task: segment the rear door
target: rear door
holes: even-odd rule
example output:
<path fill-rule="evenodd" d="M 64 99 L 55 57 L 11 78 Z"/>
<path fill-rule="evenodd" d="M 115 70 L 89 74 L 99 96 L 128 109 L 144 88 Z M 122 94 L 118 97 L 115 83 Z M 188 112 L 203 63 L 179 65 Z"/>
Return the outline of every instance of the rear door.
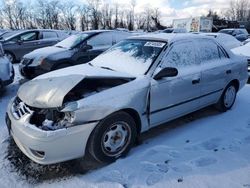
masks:
<path fill-rule="evenodd" d="M 232 66 L 230 62 L 230 60 L 226 52 L 222 47 L 212 40 L 208 39 L 201 39 L 196 43 L 201 64 L 202 77 L 201 80 L 201 95 L 203 96 L 201 99 L 201 104 L 204 106 L 215 103 L 217 101 L 231 76 L 233 69 L 232 71 Z"/>
<path fill-rule="evenodd" d="M 38 42 L 37 46 L 38 48 L 50 46 L 55 45 L 58 41 L 59 43 L 59 39 L 57 33 L 54 31 L 42 31 L 41 34 L 41 36 Z"/>
<path fill-rule="evenodd" d="M 156 80 L 152 79 L 151 86 L 151 90 L 150 97 L 151 95 L 150 106 L 150 122 L 151 126 L 155 126 L 159 124 L 178 117 L 185 114 L 193 111 L 199 108 L 199 98 L 201 94 L 201 87 L 200 85 L 201 73 L 199 61 L 197 61 L 197 56 L 194 44 L 192 41 L 185 40 L 178 42 L 171 45 L 170 49 L 167 53 L 163 60 L 162 65 L 160 65 L 161 68 L 166 67 L 173 67 L 177 68 L 178 72 L 178 76 L 170 78 L 164 78 L 160 80 Z"/>

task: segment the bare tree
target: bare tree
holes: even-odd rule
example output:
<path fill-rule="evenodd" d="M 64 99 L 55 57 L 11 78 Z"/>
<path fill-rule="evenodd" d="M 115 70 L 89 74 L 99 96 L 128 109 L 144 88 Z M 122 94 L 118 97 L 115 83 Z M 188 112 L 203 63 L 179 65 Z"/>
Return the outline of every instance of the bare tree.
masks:
<path fill-rule="evenodd" d="M 62 7 L 63 16 L 62 16 L 66 26 L 66 29 L 75 30 L 76 28 L 76 15 L 78 7 L 73 3 L 71 2 L 67 2 L 69 3 L 64 4 Z"/>
<path fill-rule="evenodd" d="M 230 20 L 247 21 L 250 16 L 250 11 L 249 13 L 250 5 L 250 4 L 248 0 L 231 0 L 230 3 L 230 7 L 224 14 L 225 17 Z"/>
<path fill-rule="evenodd" d="M 83 5 L 80 7 L 79 7 L 78 11 L 80 15 L 80 27 L 82 31 L 88 30 L 89 28 L 89 21 L 90 23 L 89 18 L 89 10 L 88 8 L 85 4 Z"/>
<path fill-rule="evenodd" d="M 94 29 L 99 29 L 99 26 L 101 18 L 100 6 L 101 2 L 100 0 L 88 0 L 88 4 L 90 16 L 92 27 Z"/>

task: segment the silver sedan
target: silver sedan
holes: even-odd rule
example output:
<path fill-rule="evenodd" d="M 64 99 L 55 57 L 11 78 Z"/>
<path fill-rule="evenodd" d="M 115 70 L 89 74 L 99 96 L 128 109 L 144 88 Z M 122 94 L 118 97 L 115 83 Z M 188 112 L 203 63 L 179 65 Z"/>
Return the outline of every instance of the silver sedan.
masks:
<path fill-rule="evenodd" d="M 8 107 L 6 122 L 9 130 L 19 148 L 31 159 L 41 164 L 49 164 L 82 157 L 89 154 L 93 159 L 103 162 L 111 162 L 126 154 L 133 145 L 137 137 L 143 132 L 151 128 L 207 106 L 214 105 L 221 111 L 225 112 L 233 106 L 238 91 L 246 84 L 248 76 L 246 60 L 233 54 L 213 39 L 205 36 L 199 36 L 192 34 L 154 34 L 130 38 L 119 43 L 87 64 L 72 67 L 48 73 L 26 83 L 20 87 L 16 97 L 11 100 Z"/>

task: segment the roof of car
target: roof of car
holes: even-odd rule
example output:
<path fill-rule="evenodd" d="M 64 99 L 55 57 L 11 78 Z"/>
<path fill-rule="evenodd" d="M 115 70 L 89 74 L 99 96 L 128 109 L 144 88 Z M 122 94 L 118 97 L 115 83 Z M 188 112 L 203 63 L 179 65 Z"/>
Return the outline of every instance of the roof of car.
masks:
<path fill-rule="evenodd" d="M 159 41 L 172 42 L 178 40 L 184 39 L 201 38 L 206 38 L 211 39 L 211 37 L 204 36 L 200 35 L 196 35 L 191 33 L 154 33 L 152 34 L 148 34 L 142 35 L 131 37 L 129 38 L 132 39 L 142 39 Z"/>

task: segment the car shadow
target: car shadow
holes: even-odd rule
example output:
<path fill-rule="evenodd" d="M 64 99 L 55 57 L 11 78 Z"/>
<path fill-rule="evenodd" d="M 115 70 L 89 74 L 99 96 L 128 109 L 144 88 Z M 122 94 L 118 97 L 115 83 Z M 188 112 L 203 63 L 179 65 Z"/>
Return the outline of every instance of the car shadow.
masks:
<path fill-rule="evenodd" d="M 17 173 L 21 176 L 22 179 L 33 185 L 41 183 L 45 181 L 55 181 L 68 179 L 78 175 L 87 173 L 92 170 L 99 169 L 104 166 L 107 166 L 107 164 L 101 164 L 86 157 L 79 163 L 79 159 L 61 163 L 50 165 L 41 165 L 34 162 L 24 155 L 19 149 L 12 138 L 7 139 L 7 150 L 5 158 L 7 160 L 10 162 L 10 171 Z M 147 140 L 158 136 L 179 127 L 184 126 L 188 123 L 194 121 L 198 119 L 205 118 L 212 115 L 216 115 L 219 113 L 212 107 L 208 107 L 196 112 L 187 115 L 183 117 L 161 125 L 154 128 L 142 134 L 137 142 L 137 146 L 147 143 Z"/>

